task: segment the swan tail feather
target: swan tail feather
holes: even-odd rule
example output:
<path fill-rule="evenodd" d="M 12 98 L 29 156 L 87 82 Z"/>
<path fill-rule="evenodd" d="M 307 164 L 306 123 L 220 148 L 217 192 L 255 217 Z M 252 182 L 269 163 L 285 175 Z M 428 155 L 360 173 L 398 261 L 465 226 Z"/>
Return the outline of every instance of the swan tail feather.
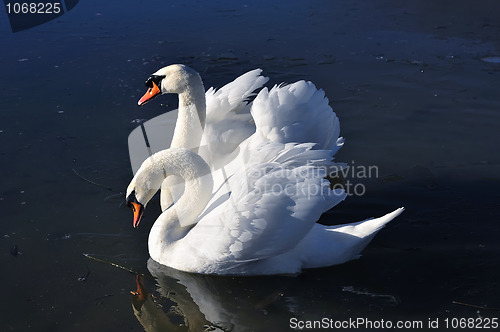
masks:
<path fill-rule="evenodd" d="M 398 216 L 404 211 L 404 207 L 402 207 L 397 209 L 390 213 L 378 218 L 371 218 L 355 223 L 345 225 L 333 226 L 327 230 L 331 231 L 340 231 L 362 238 L 374 235 L 388 223 Z"/>
<path fill-rule="evenodd" d="M 349 224 L 332 226 L 325 226 L 317 224 L 296 248 L 297 253 L 302 255 L 303 268 L 315 268 L 341 264 L 361 257 L 361 252 L 369 243 L 378 231 L 383 228 L 386 224 L 401 214 L 405 208 L 400 208 L 379 218 L 373 218 L 358 222 Z"/>

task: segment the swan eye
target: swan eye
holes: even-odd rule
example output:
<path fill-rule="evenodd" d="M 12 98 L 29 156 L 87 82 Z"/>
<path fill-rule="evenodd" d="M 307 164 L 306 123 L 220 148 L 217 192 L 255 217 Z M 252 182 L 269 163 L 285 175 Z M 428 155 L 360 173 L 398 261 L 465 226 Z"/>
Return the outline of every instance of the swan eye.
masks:
<path fill-rule="evenodd" d="M 160 86 L 162 79 L 166 77 L 165 75 L 151 75 L 146 81 L 145 83 L 146 87 L 151 88 L 153 88 L 153 83 L 154 83 L 158 86 Z"/>

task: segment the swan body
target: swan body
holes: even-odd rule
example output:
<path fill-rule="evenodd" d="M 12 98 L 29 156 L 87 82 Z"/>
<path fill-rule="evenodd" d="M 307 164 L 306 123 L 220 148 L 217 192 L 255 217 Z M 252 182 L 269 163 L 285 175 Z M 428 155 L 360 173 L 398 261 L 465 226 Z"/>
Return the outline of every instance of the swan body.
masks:
<path fill-rule="evenodd" d="M 251 104 L 245 99 L 266 81 L 257 70 L 245 74 L 219 91 L 209 89 L 205 95 L 207 105 L 213 105 L 218 100 L 220 112 L 210 106 L 203 111 L 202 94 L 190 99 L 194 105 L 186 122 L 198 120 L 201 134 L 194 138 L 201 143 L 196 152 L 188 146 L 172 146 L 180 142 L 185 145 L 187 140 L 175 137 L 177 133 L 188 133 L 177 125 L 194 128 L 192 124 L 177 122 L 171 148 L 158 152 L 144 161 L 127 188 L 127 203 L 134 208 L 134 228 L 138 225 L 146 204 L 160 188 L 164 179 L 170 176 L 182 179 L 182 193 L 172 206 L 163 211 L 152 227 L 148 241 L 149 252 L 152 259 L 161 264 L 189 272 L 230 275 L 295 274 L 306 268 L 313 268 L 343 263 L 358 257 L 362 250 L 382 227 L 402 212 L 403 207 L 382 217 L 345 225 L 326 226 L 315 223 L 321 215 L 347 197 L 343 189 L 330 189 L 330 184 L 324 177 L 346 166 L 332 161 L 336 152 L 343 144 L 343 139 L 339 137 L 339 122 L 323 93 L 310 82 L 300 81 L 290 85 L 283 85 L 262 89 Z M 169 75 L 159 70 L 154 78 L 161 86 L 161 91 L 179 93 L 179 115 L 185 102 L 181 102 L 183 92 L 177 88 L 171 89 L 166 85 L 179 86 L 178 82 L 163 83 Z M 233 133 L 229 124 L 239 127 L 246 127 L 248 131 L 243 134 Z M 178 77 L 173 81 L 190 82 Z"/>

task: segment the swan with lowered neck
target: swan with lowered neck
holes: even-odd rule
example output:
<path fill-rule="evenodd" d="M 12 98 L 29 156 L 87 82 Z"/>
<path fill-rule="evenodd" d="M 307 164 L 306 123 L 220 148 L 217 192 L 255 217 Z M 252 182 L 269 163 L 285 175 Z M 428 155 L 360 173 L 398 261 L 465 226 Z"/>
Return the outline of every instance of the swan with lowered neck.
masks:
<path fill-rule="evenodd" d="M 187 149 L 175 148 L 161 151 L 146 160 L 138 171 L 127 189 L 127 200 L 134 210 L 134 227 L 138 226 L 146 204 L 162 183 L 163 174 L 181 176 L 185 181 L 185 191 L 181 198 L 171 207 L 162 213 L 151 229 L 148 241 L 149 252 L 152 259 L 159 263 L 182 271 L 211 274 L 233 275 L 288 274 L 298 273 L 304 268 L 320 267 L 343 263 L 356 258 L 380 228 L 402 212 L 402 208 L 380 218 L 339 226 L 325 226 L 315 223 L 321 214 L 343 200 L 346 194 L 341 189 L 331 190 L 325 176 L 324 166 L 331 166 L 331 150 L 312 150 L 310 144 L 294 144 L 268 143 L 246 152 L 255 158 L 256 162 L 233 174 L 230 197 L 211 203 L 213 185 L 209 167 L 200 156 Z M 278 154 L 272 158 L 258 158 L 266 153 L 267 148 Z M 193 227 L 193 219 L 197 220 Z"/>
<path fill-rule="evenodd" d="M 332 162 L 333 156 L 343 143 L 339 135 L 338 121 L 322 91 L 316 89 L 312 83 L 300 81 L 293 84 L 261 90 L 249 108 L 255 122 L 255 132 L 240 143 L 232 161 L 225 165 L 227 171 L 223 187 L 212 178 L 213 170 L 201 156 L 183 147 L 174 147 L 157 153 L 147 159 L 136 173 L 127 190 L 127 201 L 134 211 L 134 227 L 138 226 L 145 206 L 160 186 L 165 176 L 175 175 L 184 179 L 185 185 L 184 193 L 175 204 L 163 212 L 153 225 L 149 236 L 148 245 L 151 258 L 161 264 L 185 271 L 212 274 L 278 274 L 299 273 L 301 269 L 326 266 L 343 263 L 357 257 L 379 229 L 402 212 L 402 207 L 382 217 L 340 226 L 325 226 L 315 223 L 323 213 L 347 197 L 342 189 L 331 190 L 325 177 L 329 167 L 344 167 Z M 163 86 L 164 77 L 158 76 L 155 80 Z M 179 90 L 169 90 L 185 98 Z M 160 90 L 157 82 L 150 88 Z M 203 135 L 209 120 L 207 114 Z"/>

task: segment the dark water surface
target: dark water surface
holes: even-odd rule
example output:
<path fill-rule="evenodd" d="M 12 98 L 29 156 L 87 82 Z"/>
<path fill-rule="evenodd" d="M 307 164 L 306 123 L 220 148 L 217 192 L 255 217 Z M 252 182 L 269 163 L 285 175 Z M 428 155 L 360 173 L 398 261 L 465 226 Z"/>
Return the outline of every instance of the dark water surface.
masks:
<path fill-rule="evenodd" d="M 500 4 L 496 1 L 325 1 L 179 2 L 126 0 L 122 1 L 81 1 L 73 10 L 54 21 L 13 35 L 4 12 L 0 16 L 1 65 L 0 154 L 1 161 L 0 204 L 1 215 L 0 250 L 2 295 L 0 331 L 140 331 L 157 323 L 164 330 L 188 329 L 177 325 L 185 322 L 194 330 L 289 330 L 292 317 L 303 321 L 330 318 L 340 321 L 365 317 L 374 321 L 423 321 L 438 319 L 442 328 L 446 319 L 500 317 L 500 214 L 499 210 L 500 132 Z M 383 214 L 405 205 L 406 211 L 377 235 L 360 260 L 336 267 L 307 271 L 296 277 L 225 278 L 193 275 L 148 267 L 147 234 L 159 211 L 152 201 L 139 230 L 132 229 L 132 213 L 121 205 L 126 187 L 132 176 L 126 137 L 137 125 L 134 120 L 152 118 L 177 105 L 175 97 L 165 96 L 140 109 L 135 105 L 145 89 L 143 82 L 151 72 L 171 63 L 185 63 L 200 71 L 206 86 L 221 86 L 250 69 L 261 67 L 273 84 L 307 79 L 324 89 L 340 119 L 346 143 L 336 158 L 354 165 L 376 166 L 379 173 L 371 178 L 356 176 L 350 180 L 365 185 L 365 194 L 351 197 L 320 219 L 329 224 L 356 221 Z M 144 303 L 129 293 L 136 288 L 136 276 L 120 268 L 84 257 L 83 253 L 144 273 L 143 289 L 151 294 Z"/>

